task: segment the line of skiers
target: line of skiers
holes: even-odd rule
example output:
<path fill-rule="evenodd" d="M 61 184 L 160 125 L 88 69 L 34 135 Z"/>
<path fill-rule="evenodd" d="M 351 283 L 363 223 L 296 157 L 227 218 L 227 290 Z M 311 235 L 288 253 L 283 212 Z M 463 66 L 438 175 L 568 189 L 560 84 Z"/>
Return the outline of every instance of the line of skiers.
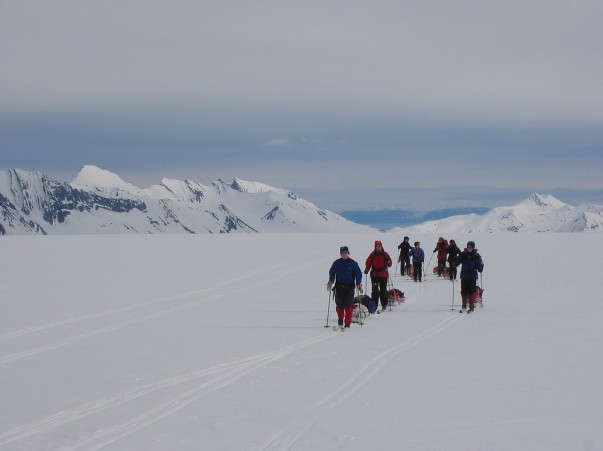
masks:
<path fill-rule="evenodd" d="M 415 281 L 422 281 L 422 267 L 425 258 L 425 254 L 418 241 L 414 243 L 414 248 L 409 245 L 409 237 L 405 236 L 403 241 L 398 247 L 399 250 L 400 274 L 412 276 Z M 445 271 L 447 261 L 449 265 L 449 278 L 452 280 L 457 278 L 457 272 L 455 264 L 456 258 L 460 255 L 461 251 L 456 244 L 455 239 L 449 242 L 440 236 L 432 253 L 437 253 L 437 273 L 440 278 Z M 410 263 L 412 257 L 412 270 Z"/>
<path fill-rule="evenodd" d="M 465 249 L 461 252 L 453 239 L 449 242 L 440 236 L 433 253 L 438 252 L 438 276 L 441 277 L 448 261 L 450 268 L 450 280 L 455 280 L 457 276 L 457 267 L 461 265 L 461 294 L 463 311 L 469 304 L 469 308 L 472 312 L 475 308 L 473 297 L 477 287 L 478 273 L 482 273 L 484 266 L 483 261 L 477 250 L 473 241 L 469 241 Z M 330 292 L 334 287 L 336 310 L 339 326 L 347 328 L 351 326 L 354 307 L 355 290 L 362 294 L 362 272 L 358 263 L 350 257 L 349 246 L 341 246 L 340 251 L 340 258 L 334 261 L 330 268 L 327 288 Z M 378 240 L 374 242 L 374 249 L 365 261 L 364 275 L 370 272 L 371 284 L 371 299 L 377 305 L 380 300 L 382 311 L 388 306 L 388 291 L 387 287 L 392 260 L 389 254 L 384 250 L 382 242 Z M 410 274 L 410 262 L 412 258 L 412 273 L 414 281 L 422 282 L 422 270 L 425 254 L 418 241 L 411 247 L 409 243 L 409 237 L 405 236 L 403 241 L 398 247 L 400 251 L 398 260 L 401 264 L 401 275 Z"/>
<path fill-rule="evenodd" d="M 448 273 L 450 281 L 457 280 L 457 267 L 461 265 L 461 284 L 462 310 L 466 309 L 468 304 L 470 312 L 474 310 L 474 295 L 477 285 L 478 273 L 482 273 L 484 265 L 483 261 L 477 250 L 473 241 L 469 241 L 462 252 L 453 238 L 449 242 L 440 236 L 432 253 L 437 253 L 437 271 L 438 277 L 442 277 L 448 262 Z M 409 237 L 405 236 L 403 242 L 397 247 L 400 251 L 398 260 L 401 264 L 401 275 L 407 274 L 411 275 L 410 261 L 412 257 L 412 275 L 415 282 L 422 282 L 422 268 L 425 258 L 425 254 L 418 241 L 414 243 L 414 249 L 409 245 Z"/>

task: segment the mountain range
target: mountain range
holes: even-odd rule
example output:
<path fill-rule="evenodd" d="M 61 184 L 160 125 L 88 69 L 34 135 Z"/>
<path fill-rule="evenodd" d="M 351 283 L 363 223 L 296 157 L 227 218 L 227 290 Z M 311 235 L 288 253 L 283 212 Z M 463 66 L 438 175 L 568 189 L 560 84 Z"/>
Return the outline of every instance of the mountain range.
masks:
<path fill-rule="evenodd" d="M 142 189 L 124 181 L 117 174 L 86 164 L 70 183 L 56 181 L 39 172 L 28 172 L 17 169 L 0 172 L 0 234 L 64 234 L 127 233 L 203 233 L 308 232 L 366 232 L 376 229 L 352 222 L 333 212 L 322 209 L 289 191 L 254 182 L 248 182 L 235 178 L 231 184 L 218 179 L 209 186 L 187 180 L 162 179 L 161 184 Z"/>
<path fill-rule="evenodd" d="M 346 233 L 381 231 L 377 228 L 355 223 L 334 212 L 320 208 L 290 191 L 236 178 L 230 184 L 218 179 L 207 186 L 188 180 L 183 181 L 164 178 L 160 184 L 141 189 L 121 179 L 117 174 L 87 164 L 69 183 L 56 181 L 40 172 L 28 172 L 17 169 L 0 171 L 0 235 L 48 234 L 149 233 L 277 233 L 329 232 Z M 390 229 L 397 233 L 490 233 L 513 232 L 592 232 L 603 231 L 603 206 L 585 204 L 575 207 L 550 196 L 535 193 L 516 205 L 495 208 L 483 214 L 458 215 L 435 221 L 429 221 L 408 227 Z"/>
<path fill-rule="evenodd" d="M 438 221 L 429 221 L 404 228 L 396 228 L 391 230 L 400 233 L 491 233 L 514 232 L 603 232 L 603 206 L 584 204 L 575 207 L 561 201 L 550 195 L 534 193 L 526 199 L 512 206 L 497 207 L 481 215 L 472 214 L 452 216 Z"/>

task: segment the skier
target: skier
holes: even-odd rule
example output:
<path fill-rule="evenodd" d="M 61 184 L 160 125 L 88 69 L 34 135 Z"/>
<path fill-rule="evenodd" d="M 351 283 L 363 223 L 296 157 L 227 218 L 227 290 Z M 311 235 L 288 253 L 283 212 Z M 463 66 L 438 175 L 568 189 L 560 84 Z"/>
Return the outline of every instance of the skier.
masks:
<path fill-rule="evenodd" d="M 424 261 L 425 255 L 423 250 L 420 246 L 420 242 L 414 242 L 414 248 L 410 250 L 409 254 L 412 258 L 413 266 L 413 277 L 415 282 L 417 282 L 417 276 L 420 283 L 422 280 L 422 266 Z"/>
<path fill-rule="evenodd" d="M 469 241 L 464 251 L 456 258 L 455 265 L 457 266 L 461 265 L 461 272 L 460 276 L 461 282 L 461 286 L 462 306 L 461 313 L 467 308 L 467 304 L 469 304 L 469 309 L 467 313 L 473 312 L 475 305 L 474 298 L 474 294 L 476 290 L 476 283 L 478 276 L 478 272 L 481 273 L 483 271 L 484 265 L 483 261 L 477 250 L 473 241 Z"/>
<path fill-rule="evenodd" d="M 338 324 L 340 328 L 349 328 L 352 322 L 352 318 L 354 306 L 354 292 L 355 286 L 361 294 L 362 292 L 362 272 L 357 262 L 349 257 L 349 250 L 347 245 L 340 247 L 340 258 L 334 261 L 329 271 L 329 279 L 327 287 L 330 291 L 335 283 L 335 296 L 336 310 L 338 318 Z"/>
<path fill-rule="evenodd" d="M 381 300 L 382 311 L 385 311 L 388 304 L 388 299 L 387 284 L 389 276 L 387 268 L 392 266 L 392 260 L 390 256 L 383 248 L 381 241 L 375 241 L 374 245 L 374 249 L 368 257 L 365 263 L 365 269 L 364 274 L 368 274 L 370 270 L 371 284 L 372 288 L 371 297 L 377 306 Z"/>
<path fill-rule="evenodd" d="M 451 239 L 448 247 L 446 252 L 448 256 L 447 260 L 449 264 L 450 278 L 451 281 L 457 278 L 457 270 L 455 264 L 456 259 L 461 252 L 456 244 L 454 239 Z"/>
<path fill-rule="evenodd" d="M 398 260 L 400 263 L 401 268 L 400 269 L 400 275 L 410 274 L 410 261 L 409 252 L 412 248 L 409 243 L 409 237 L 405 236 L 403 242 L 398 246 L 399 252 L 399 256 Z"/>
<path fill-rule="evenodd" d="M 446 265 L 446 251 L 448 247 L 448 241 L 443 238 L 444 237 L 439 237 L 438 241 L 434 250 L 433 249 L 433 253 L 437 252 L 438 265 L 437 269 L 438 277 L 441 277 L 444 269 Z"/>

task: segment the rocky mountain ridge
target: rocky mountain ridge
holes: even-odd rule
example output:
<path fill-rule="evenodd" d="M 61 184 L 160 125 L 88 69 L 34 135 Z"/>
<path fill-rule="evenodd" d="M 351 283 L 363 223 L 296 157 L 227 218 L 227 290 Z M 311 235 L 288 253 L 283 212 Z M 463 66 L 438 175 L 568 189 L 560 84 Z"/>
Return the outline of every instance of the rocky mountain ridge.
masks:
<path fill-rule="evenodd" d="M 354 223 L 333 212 L 322 209 L 289 191 L 254 182 L 248 182 L 235 178 L 231 184 L 219 179 L 208 186 L 188 180 L 163 179 L 161 184 L 142 189 L 124 181 L 117 175 L 94 166 L 84 166 L 69 184 L 58 182 L 39 172 L 28 172 L 17 169 L 0 172 L 0 234 L 84 234 L 107 233 L 238 233 L 281 232 L 361 232 L 375 229 Z"/>

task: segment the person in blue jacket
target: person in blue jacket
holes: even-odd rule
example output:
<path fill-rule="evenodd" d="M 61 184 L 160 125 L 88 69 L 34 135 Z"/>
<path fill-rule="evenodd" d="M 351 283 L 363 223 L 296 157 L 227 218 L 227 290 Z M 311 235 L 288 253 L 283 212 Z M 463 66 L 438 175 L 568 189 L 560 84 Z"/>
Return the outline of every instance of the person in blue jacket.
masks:
<path fill-rule="evenodd" d="M 352 322 L 352 318 L 354 306 L 354 293 L 356 287 L 362 294 L 362 272 L 357 262 L 350 258 L 349 248 L 343 245 L 340 249 L 340 258 L 334 261 L 329 271 L 329 280 L 327 286 L 328 290 L 331 290 L 334 283 L 336 310 L 338 318 L 338 325 L 341 327 L 349 328 Z"/>
<path fill-rule="evenodd" d="M 420 246 L 420 242 L 414 242 L 414 248 L 410 249 L 409 256 L 411 257 L 413 265 L 413 278 L 416 283 L 417 281 L 422 282 L 422 268 L 425 256 L 423 249 Z"/>
<path fill-rule="evenodd" d="M 484 268 L 483 260 L 475 247 L 475 243 L 473 241 L 469 241 L 465 249 L 456 259 L 455 266 L 461 266 L 461 271 L 460 275 L 461 283 L 461 288 L 462 306 L 461 313 L 467 308 L 467 304 L 469 304 L 469 309 L 467 313 L 473 312 L 475 306 L 474 295 L 476 288 L 476 284 L 478 277 L 478 272 L 481 273 Z"/>

